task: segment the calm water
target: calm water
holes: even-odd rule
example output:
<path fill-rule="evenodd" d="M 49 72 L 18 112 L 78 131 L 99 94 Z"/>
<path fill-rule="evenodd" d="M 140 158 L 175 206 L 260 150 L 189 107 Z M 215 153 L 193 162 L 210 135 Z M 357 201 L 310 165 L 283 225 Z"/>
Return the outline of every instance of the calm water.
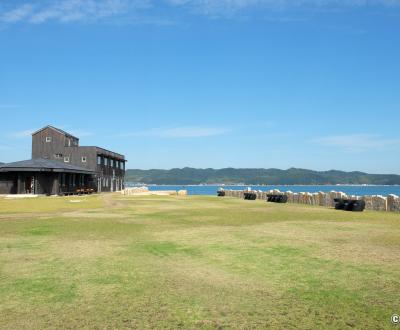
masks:
<path fill-rule="evenodd" d="M 400 186 L 223 186 L 224 189 L 242 190 L 250 187 L 255 190 L 267 191 L 273 189 L 279 189 L 280 191 L 305 192 L 329 192 L 333 190 L 343 192 L 349 195 L 385 195 L 394 194 L 400 196 Z M 149 190 L 188 190 L 189 195 L 216 195 L 217 190 L 222 186 L 192 186 L 170 185 L 160 186 L 149 186 Z"/>

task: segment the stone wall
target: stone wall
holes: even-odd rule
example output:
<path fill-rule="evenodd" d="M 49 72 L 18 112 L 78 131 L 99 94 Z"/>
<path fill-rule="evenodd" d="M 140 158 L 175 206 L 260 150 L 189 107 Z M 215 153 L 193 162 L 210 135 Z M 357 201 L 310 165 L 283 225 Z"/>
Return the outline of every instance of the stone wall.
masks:
<path fill-rule="evenodd" d="M 392 212 L 400 212 L 400 199 L 398 196 L 390 194 L 387 198 L 387 211 Z"/>
<path fill-rule="evenodd" d="M 121 194 L 126 195 L 135 195 L 141 193 L 148 193 L 149 191 L 150 190 L 146 187 L 132 187 L 130 188 L 126 188 L 121 191 Z"/>
<path fill-rule="evenodd" d="M 122 196 L 123 195 L 130 196 L 134 195 L 139 196 L 149 195 L 168 196 L 176 196 L 174 195 L 180 196 L 184 196 L 188 195 L 188 194 L 187 190 L 178 190 L 180 191 L 173 190 L 155 191 L 151 191 L 146 187 L 129 187 L 131 188 L 126 188 L 121 191 Z"/>
<path fill-rule="evenodd" d="M 268 194 L 280 195 L 288 195 L 288 203 L 294 203 L 310 205 L 314 205 L 328 207 L 334 207 L 334 199 L 338 198 L 345 199 L 357 199 L 366 201 L 366 210 L 384 211 L 393 212 L 400 212 L 400 197 L 395 195 L 390 195 L 386 197 L 380 195 L 368 196 L 362 196 L 346 195 L 345 193 L 341 192 L 332 191 L 328 193 L 321 192 L 315 193 L 302 192 L 296 193 L 289 191 L 285 192 L 281 192 L 278 190 L 271 190 L 266 192 L 260 191 L 251 191 L 257 195 L 257 199 L 266 200 Z M 225 190 L 225 196 L 230 197 L 243 198 L 246 191 L 238 190 Z"/>

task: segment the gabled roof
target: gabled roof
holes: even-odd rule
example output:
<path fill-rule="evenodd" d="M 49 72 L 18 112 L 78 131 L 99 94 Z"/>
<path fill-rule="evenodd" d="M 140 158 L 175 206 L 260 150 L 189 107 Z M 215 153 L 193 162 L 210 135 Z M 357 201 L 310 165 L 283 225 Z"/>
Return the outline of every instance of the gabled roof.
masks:
<path fill-rule="evenodd" d="M 54 130 L 64 135 L 72 137 L 78 139 L 77 137 L 63 130 L 50 125 L 48 125 L 32 133 L 32 135 L 34 135 L 40 132 L 45 129 L 49 128 Z"/>
<path fill-rule="evenodd" d="M 63 162 L 52 160 L 39 158 L 37 159 L 33 159 L 22 161 L 4 164 L 0 165 L 0 172 L 49 172 L 72 173 L 88 174 L 92 174 L 95 172 L 84 168 L 72 165 Z"/>

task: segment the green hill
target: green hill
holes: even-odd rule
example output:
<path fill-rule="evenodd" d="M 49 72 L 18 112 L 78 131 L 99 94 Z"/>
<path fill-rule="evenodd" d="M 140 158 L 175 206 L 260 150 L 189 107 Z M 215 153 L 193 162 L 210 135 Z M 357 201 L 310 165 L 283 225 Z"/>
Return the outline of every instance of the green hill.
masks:
<path fill-rule="evenodd" d="M 359 172 L 347 172 L 334 170 L 326 171 L 315 171 L 295 168 L 291 168 L 287 170 L 273 169 L 237 169 L 233 168 L 215 169 L 176 168 L 169 170 L 163 170 L 155 169 L 147 170 L 131 169 L 126 171 L 126 181 L 129 182 L 151 184 L 175 184 L 179 185 L 188 184 L 210 184 L 214 183 L 235 184 L 262 184 L 275 185 L 280 184 L 284 185 L 303 184 L 307 185 L 338 184 L 364 184 L 387 185 L 395 185 L 400 184 L 400 175 L 370 174 Z"/>

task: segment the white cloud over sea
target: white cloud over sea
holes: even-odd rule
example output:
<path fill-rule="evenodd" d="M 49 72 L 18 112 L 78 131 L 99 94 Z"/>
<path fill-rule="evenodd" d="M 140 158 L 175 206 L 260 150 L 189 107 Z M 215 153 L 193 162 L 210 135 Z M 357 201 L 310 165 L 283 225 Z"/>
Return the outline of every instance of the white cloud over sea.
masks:
<path fill-rule="evenodd" d="M 215 18 L 222 17 L 233 17 L 242 11 L 254 8 L 258 10 L 288 10 L 306 7 L 328 8 L 365 7 L 393 7 L 400 6 L 400 0 L 279 0 L 165 0 L 161 1 L 149 0 L 61 0 L 23 1 L 5 0 L 0 5 L 0 22 L 4 24 L 26 23 L 31 24 L 42 24 L 48 22 L 68 23 L 79 22 L 90 23 L 117 19 L 121 22 L 132 23 L 161 24 L 169 22 L 168 13 L 179 11 Z"/>
<path fill-rule="evenodd" d="M 400 147 L 400 138 L 387 138 L 377 134 L 350 134 L 348 135 L 340 135 L 324 137 L 313 140 L 312 142 L 326 147 L 331 147 L 338 148 L 347 152 L 363 152 L 373 150 L 378 150 L 383 148 L 394 147 Z"/>

